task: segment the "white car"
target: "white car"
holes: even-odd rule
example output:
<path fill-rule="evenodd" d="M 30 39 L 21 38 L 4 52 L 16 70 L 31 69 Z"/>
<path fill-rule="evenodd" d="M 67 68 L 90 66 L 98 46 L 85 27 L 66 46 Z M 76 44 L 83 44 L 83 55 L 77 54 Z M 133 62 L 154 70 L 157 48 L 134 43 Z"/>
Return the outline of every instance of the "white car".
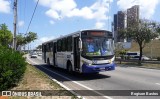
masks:
<path fill-rule="evenodd" d="M 151 59 L 143 55 L 142 58 L 142 60 L 149 60 Z"/>
<path fill-rule="evenodd" d="M 146 57 L 147 56 L 142 55 L 142 60 L 150 60 L 150 58 Z M 140 56 L 135 56 L 133 57 L 129 58 L 132 59 L 138 60 Z"/>
<path fill-rule="evenodd" d="M 38 53 L 38 56 L 42 56 L 42 53 Z"/>
<path fill-rule="evenodd" d="M 37 58 L 37 53 L 34 52 L 30 54 L 30 57 L 33 58 Z"/>

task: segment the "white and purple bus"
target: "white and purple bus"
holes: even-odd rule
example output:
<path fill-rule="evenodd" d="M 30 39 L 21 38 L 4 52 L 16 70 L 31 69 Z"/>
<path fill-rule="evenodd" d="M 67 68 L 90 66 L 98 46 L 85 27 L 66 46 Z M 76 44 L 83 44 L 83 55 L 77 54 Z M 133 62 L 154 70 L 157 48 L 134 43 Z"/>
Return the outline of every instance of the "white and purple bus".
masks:
<path fill-rule="evenodd" d="M 43 43 L 42 46 L 42 58 L 46 64 L 47 63 L 49 65 L 61 68 L 66 69 L 70 72 L 75 71 L 73 72 L 86 73 L 98 73 L 104 71 L 108 71 L 115 70 L 115 66 L 114 59 L 115 61 L 114 48 L 114 41 L 112 36 L 112 32 L 111 32 L 104 30 L 82 30 L 58 38 Z"/>

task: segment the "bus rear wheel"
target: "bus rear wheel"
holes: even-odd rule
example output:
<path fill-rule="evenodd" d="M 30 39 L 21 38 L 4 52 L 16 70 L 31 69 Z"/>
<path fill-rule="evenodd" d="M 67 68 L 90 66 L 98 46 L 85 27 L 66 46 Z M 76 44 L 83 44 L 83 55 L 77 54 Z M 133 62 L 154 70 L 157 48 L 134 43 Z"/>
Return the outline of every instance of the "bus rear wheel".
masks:
<path fill-rule="evenodd" d="M 71 63 L 70 62 L 67 66 L 67 70 L 70 74 L 71 73 L 73 72 Z"/>
<path fill-rule="evenodd" d="M 48 57 L 47 61 L 47 65 L 50 66 L 50 61 Z"/>

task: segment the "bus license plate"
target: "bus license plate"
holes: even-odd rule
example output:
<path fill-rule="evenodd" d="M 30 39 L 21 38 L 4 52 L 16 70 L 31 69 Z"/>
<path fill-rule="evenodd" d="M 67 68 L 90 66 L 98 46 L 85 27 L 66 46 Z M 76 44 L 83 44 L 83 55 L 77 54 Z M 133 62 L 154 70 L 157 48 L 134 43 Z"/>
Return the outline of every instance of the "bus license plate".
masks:
<path fill-rule="evenodd" d="M 100 70 L 105 70 L 105 68 L 100 68 Z"/>

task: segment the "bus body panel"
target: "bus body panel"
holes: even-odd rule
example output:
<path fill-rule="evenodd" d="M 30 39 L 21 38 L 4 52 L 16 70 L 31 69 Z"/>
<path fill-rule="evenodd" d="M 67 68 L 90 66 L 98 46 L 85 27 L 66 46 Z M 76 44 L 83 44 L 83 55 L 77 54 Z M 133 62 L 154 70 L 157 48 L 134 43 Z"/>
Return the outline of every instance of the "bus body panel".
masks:
<path fill-rule="evenodd" d="M 63 56 L 63 53 L 59 52 L 57 52 L 57 57 L 56 55 L 57 63 L 56 65 L 59 67 L 63 68 L 62 62 L 63 64 L 63 58 L 62 60 Z"/>
<path fill-rule="evenodd" d="M 82 65 L 82 73 L 94 73 L 99 72 L 108 71 L 115 70 L 115 63 L 110 63 L 112 64 L 101 64 L 93 65 L 89 66 L 85 64 Z"/>
<path fill-rule="evenodd" d="M 82 69 L 81 72 L 84 73 L 94 73 L 98 72 L 107 71 L 115 70 L 116 63 L 115 65 L 114 61 L 115 57 L 112 58 L 107 60 L 89 60 L 82 57 L 81 60 L 82 58 L 81 63 L 82 68 L 80 69 Z"/>
<path fill-rule="evenodd" d="M 72 60 L 74 60 L 73 58 L 73 54 L 72 53 L 74 52 L 66 52 L 65 57 L 64 63 L 65 67 L 66 70 L 67 68 L 67 61 L 68 63 L 69 61 L 73 67 L 74 61 Z M 74 70 L 74 68 L 72 67 L 72 70 Z"/>
<path fill-rule="evenodd" d="M 57 61 L 57 67 L 58 67 L 62 68 L 67 69 L 67 61 L 68 61 L 72 62 L 70 63 L 73 64 L 72 59 L 73 61 L 73 55 L 71 53 L 73 52 L 57 52 L 57 57 L 56 55 Z"/>

